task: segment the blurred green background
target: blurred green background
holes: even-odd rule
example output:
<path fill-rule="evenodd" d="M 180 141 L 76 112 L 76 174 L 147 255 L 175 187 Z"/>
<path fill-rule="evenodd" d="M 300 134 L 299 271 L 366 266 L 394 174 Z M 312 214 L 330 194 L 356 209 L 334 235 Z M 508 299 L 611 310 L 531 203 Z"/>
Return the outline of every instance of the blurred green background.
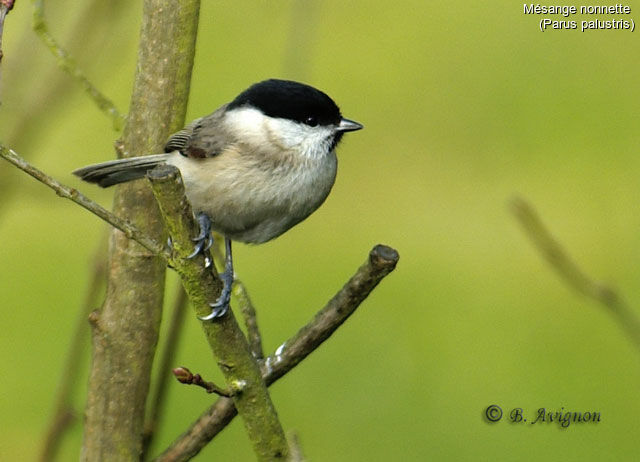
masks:
<path fill-rule="evenodd" d="M 640 450 L 638 434 L 640 354 L 604 308 L 569 289 L 540 257 L 506 207 L 516 193 L 531 201 L 557 238 L 587 273 L 616 287 L 633 308 L 640 310 L 639 96 L 640 67 L 637 31 L 538 31 L 539 16 L 523 15 L 523 3 L 443 1 L 217 1 L 203 1 L 188 119 L 207 114 L 253 82 L 270 77 L 301 80 L 325 90 L 340 104 L 344 115 L 364 123 L 366 130 L 346 136 L 339 150 L 339 179 L 326 203 L 313 216 L 278 240 L 261 246 L 235 246 L 236 269 L 257 304 L 266 348 L 270 352 L 313 316 L 364 260 L 371 247 L 381 242 L 399 249 L 399 266 L 329 341 L 270 390 L 285 428 L 296 430 L 306 457 L 315 461 L 458 460 L 632 460 Z M 93 258 L 106 229 L 99 220 L 7 164 L 0 161 L 0 260 L 2 385 L 0 391 L 0 460 L 33 460 L 40 451 L 76 318 L 87 290 Z M 76 83 L 56 67 L 54 59 L 30 29 L 31 2 L 19 1 L 5 23 L 0 101 L 0 140 L 48 173 L 110 207 L 112 192 L 82 183 L 69 172 L 83 165 L 111 158 L 117 133 Z M 49 27 L 95 84 L 126 112 L 133 77 L 141 11 L 139 1 L 47 1 Z M 164 448 L 213 401 L 205 392 L 171 382 L 167 414 L 153 452 Z M 499 404 L 506 414 L 518 406 L 533 419 L 537 409 L 601 412 L 601 423 L 572 425 L 487 423 L 482 415 L 489 404 Z M 175 361 L 212 379 L 220 378 L 196 320 L 191 315 Z M 254 460 L 241 424 L 237 419 L 196 460 Z M 79 419 L 63 443 L 60 461 L 78 458 L 89 347 L 87 342 L 83 375 L 75 386 Z M 640 2 L 634 0 L 630 18 L 639 19 Z M 179 282 L 170 271 L 167 286 L 171 292 Z"/>

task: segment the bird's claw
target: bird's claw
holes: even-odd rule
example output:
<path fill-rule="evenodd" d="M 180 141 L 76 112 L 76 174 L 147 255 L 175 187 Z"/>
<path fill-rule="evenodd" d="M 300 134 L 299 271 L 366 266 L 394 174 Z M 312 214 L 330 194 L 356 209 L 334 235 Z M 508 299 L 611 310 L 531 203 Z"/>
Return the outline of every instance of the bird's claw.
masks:
<path fill-rule="evenodd" d="M 228 312 L 234 278 L 234 274 L 232 256 L 231 241 L 227 238 L 225 238 L 225 270 L 219 276 L 223 283 L 222 291 L 217 300 L 209 305 L 212 309 L 211 313 L 208 315 L 203 317 L 199 317 L 200 320 L 205 321 L 214 320 L 222 317 Z"/>
<path fill-rule="evenodd" d="M 211 221 L 207 214 L 203 212 L 199 212 L 196 216 L 196 221 L 198 222 L 200 229 L 199 235 L 192 239 L 195 241 L 203 240 L 210 235 L 211 231 Z"/>
<path fill-rule="evenodd" d="M 223 287 L 220 295 L 217 300 L 209 305 L 212 309 L 211 313 L 206 316 L 198 318 L 203 321 L 208 321 L 220 318 L 228 312 L 234 276 L 231 248 L 231 241 L 225 237 L 225 248 L 226 252 L 225 259 L 225 270 L 219 276 L 223 283 Z M 211 232 L 211 220 L 204 212 L 200 212 L 195 216 L 200 228 L 199 235 L 192 239 L 195 243 L 194 250 L 187 258 L 191 259 L 199 254 L 203 254 L 205 261 L 205 268 L 212 266 L 212 260 L 208 251 L 213 244 L 213 238 Z M 167 244 L 172 248 L 172 242 L 170 237 Z"/>
<path fill-rule="evenodd" d="M 219 318 L 223 316 L 228 312 L 234 278 L 232 273 L 226 271 L 220 274 L 220 278 L 223 282 L 223 286 L 221 294 L 215 302 L 208 304 L 213 309 L 209 315 L 203 317 L 199 317 L 200 320 L 207 321 Z"/>
<path fill-rule="evenodd" d="M 187 258 L 191 259 L 200 253 L 205 254 L 209 249 L 213 244 L 213 238 L 211 232 L 211 222 L 208 216 L 204 212 L 199 212 L 196 217 L 196 221 L 198 222 L 200 230 L 198 236 L 192 239 L 195 243 L 194 250 Z M 205 255 L 205 268 L 211 265 L 210 259 Z"/>
<path fill-rule="evenodd" d="M 193 252 L 186 257 L 189 259 L 193 258 L 200 253 L 204 254 L 205 262 L 205 268 L 211 267 L 212 260 L 206 251 L 210 249 L 214 242 L 210 227 L 210 219 L 204 214 L 200 212 L 196 218 L 199 224 L 200 230 L 199 235 L 191 239 L 196 243 Z M 167 245 L 170 250 L 173 250 L 173 243 L 170 235 L 167 239 Z"/>
<path fill-rule="evenodd" d="M 193 252 L 186 258 L 190 259 L 201 253 L 205 253 L 212 246 L 213 242 L 213 238 L 210 234 L 209 236 L 201 239 L 197 238 L 192 239 L 196 242 Z"/>

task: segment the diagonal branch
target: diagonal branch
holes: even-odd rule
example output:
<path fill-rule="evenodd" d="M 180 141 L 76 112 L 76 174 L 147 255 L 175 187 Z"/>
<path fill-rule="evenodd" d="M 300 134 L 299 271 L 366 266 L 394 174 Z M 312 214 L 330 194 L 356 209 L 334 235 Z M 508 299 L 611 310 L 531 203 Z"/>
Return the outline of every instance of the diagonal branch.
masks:
<path fill-rule="evenodd" d="M 112 120 L 113 128 L 120 132 L 124 126 L 125 118 L 117 109 L 114 104 L 93 85 L 71 57 L 57 42 L 50 33 L 44 18 L 44 0 L 32 0 L 34 8 L 33 17 L 33 28 L 36 33 L 43 41 L 52 54 L 55 56 L 58 66 L 81 83 L 85 90 L 101 111 L 105 112 Z"/>
<path fill-rule="evenodd" d="M 206 338 L 223 373 L 229 390 L 233 393 L 233 401 L 243 420 L 248 435 L 258 460 L 263 461 L 286 460 L 288 452 L 287 442 L 256 360 L 252 355 L 246 339 L 239 327 L 230 308 L 226 314 L 213 322 L 202 322 Z M 220 295 L 222 283 L 211 267 L 205 267 L 205 257 L 200 254 L 194 258 L 190 258 L 193 246 L 192 236 L 197 235 L 197 227 L 191 207 L 186 198 L 184 186 L 178 168 L 162 164 L 147 174 L 173 244 L 174 256 L 172 264 L 180 276 L 185 290 L 192 305 L 199 317 L 204 317 L 211 313 L 210 302 L 215 301 Z"/>
<path fill-rule="evenodd" d="M 169 255 L 162 245 L 147 236 L 137 228 L 91 200 L 75 189 L 64 185 L 30 164 L 11 149 L 0 144 L 0 156 L 39 181 L 48 186 L 55 191 L 58 196 L 71 200 L 121 231 L 129 238 L 134 240 L 151 252 L 155 255 L 163 258 L 169 260 Z"/>
<path fill-rule="evenodd" d="M 545 226 L 534 208 L 525 199 L 517 197 L 511 201 L 510 208 L 539 252 L 566 283 L 574 290 L 606 307 L 634 343 L 636 347 L 640 348 L 640 320 L 636 314 L 613 288 L 592 279 L 585 273 L 578 266 L 569 256 L 559 242 L 555 240 Z"/>
<path fill-rule="evenodd" d="M 310 322 L 283 344 L 263 362 L 262 377 L 269 386 L 287 373 L 331 336 L 355 311 L 382 279 L 394 270 L 399 258 L 397 251 L 384 245 L 377 245 L 371 251 L 367 260 L 344 286 Z M 230 423 L 237 414 L 232 399 L 220 398 L 184 433 L 163 453 L 157 458 L 155 462 L 186 461 L 192 458 L 212 439 Z"/>

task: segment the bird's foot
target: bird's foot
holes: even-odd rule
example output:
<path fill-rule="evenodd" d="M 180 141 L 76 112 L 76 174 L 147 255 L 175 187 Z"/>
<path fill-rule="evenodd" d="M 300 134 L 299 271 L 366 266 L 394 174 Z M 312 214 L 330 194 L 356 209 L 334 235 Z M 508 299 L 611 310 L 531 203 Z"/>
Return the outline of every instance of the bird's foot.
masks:
<path fill-rule="evenodd" d="M 225 270 L 219 276 L 223 283 L 223 286 L 221 294 L 216 301 L 208 305 L 212 308 L 212 312 L 209 315 L 198 318 L 204 321 L 214 320 L 223 316 L 228 312 L 231 295 L 232 287 L 234 280 L 234 274 L 232 258 L 231 240 L 225 237 Z"/>
<path fill-rule="evenodd" d="M 220 274 L 220 278 L 223 282 L 223 286 L 221 294 L 215 302 L 208 304 L 213 309 L 209 315 L 203 317 L 199 317 L 200 320 L 205 321 L 213 320 L 224 316 L 228 311 L 230 302 L 232 287 L 234 279 L 233 274 L 226 271 Z"/>
<path fill-rule="evenodd" d="M 194 250 L 187 258 L 193 258 L 199 254 L 203 254 L 205 258 L 205 267 L 209 267 L 212 263 L 207 251 L 213 244 L 213 238 L 211 232 L 211 221 L 207 214 L 199 212 L 196 217 L 200 230 L 198 235 L 192 239 L 195 243 Z"/>
<path fill-rule="evenodd" d="M 222 317 L 228 312 L 234 276 L 231 249 L 231 241 L 225 237 L 225 270 L 219 276 L 223 283 L 222 291 L 217 300 L 209 305 L 212 309 L 211 313 L 198 319 L 205 321 L 214 320 Z M 200 230 L 198 235 L 192 239 L 195 243 L 194 250 L 187 258 L 191 259 L 199 254 L 203 254 L 205 258 L 205 267 L 211 266 L 212 262 L 208 251 L 213 243 L 213 238 L 211 232 L 211 220 L 205 213 L 199 212 L 196 217 Z M 168 242 L 169 247 L 172 248 L 172 242 L 169 237 Z"/>

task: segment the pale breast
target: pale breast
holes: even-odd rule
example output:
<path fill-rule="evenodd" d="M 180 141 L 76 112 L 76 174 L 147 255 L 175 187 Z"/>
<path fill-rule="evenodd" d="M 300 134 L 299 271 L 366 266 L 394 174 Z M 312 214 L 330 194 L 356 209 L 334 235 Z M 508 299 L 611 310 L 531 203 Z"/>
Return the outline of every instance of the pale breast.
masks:
<path fill-rule="evenodd" d="M 307 217 L 324 202 L 334 184 L 338 162 L 334 152 L 320 158 L 308 159 L 298 162 L 273 156 L 265 156 L 244 146 L 228 150 L 216 157 L 203 159 L 192 159 L 177 155 L 168 162 L 182 170 L 187 195 L 195 210 L 207 213 L 211 219 L 213 229 L 234 240 L 252 243 L 266 242 L 280 235 Z"/>

